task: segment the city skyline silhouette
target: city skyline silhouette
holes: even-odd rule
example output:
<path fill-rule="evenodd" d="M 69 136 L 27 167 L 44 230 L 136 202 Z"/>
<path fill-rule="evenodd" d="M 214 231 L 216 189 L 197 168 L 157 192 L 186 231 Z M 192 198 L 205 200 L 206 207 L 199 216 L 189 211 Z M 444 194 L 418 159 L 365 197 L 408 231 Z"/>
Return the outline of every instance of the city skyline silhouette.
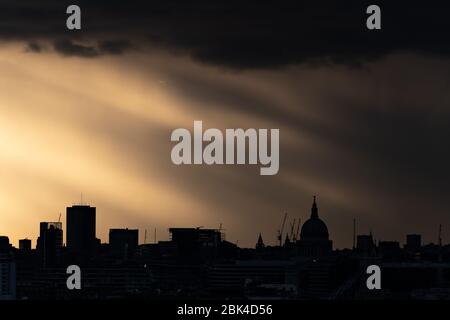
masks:
<path fill-rule="evenodd" d="M 405 244 L 393 241 L 376 241 L 372 234 L 357 234 L 355 222 L 352 248 L 343 250 L 335 249 L 326 222 L 322 220 L 316 196 L 314 195 L 310 211 L 310 217 L 302 224 L 291 223 L 291 229 L 286 231 L 286 213 L 278 233 L 279 244 L 273 246 L 265 244 L 261 233 L 253 248 L 243 248 L 227 240 L 223 229 L 209 229 L 202 227 L 169 227 L 170 239 L 139 244 L 139 229 L 117 228 L 109 229 L 109 241 L 103 244 L 96 236 L 97 215 L 96 208 L 86 204 L 73 205 L 66 208 L 67 223 L 64 230 L 62 222 L 40 222 L 40 234 L 34 250 L 31 239 L 20 239 L 18 249 L 11 245 L 7 236 L 0 236 L 0 266 L 2 270 L 2 282 L 0 286 L 0 299 L 108 299 L 112 297 L 181 298 L 193 295 L 200 299 L 208 297 L 225 298 L 237 297 L 241 298 L 262 297 L 282 299 L 376 299 L 382 297 L 386 299 L 411 299 L 448 298 L 450 294 L 450 246 L 442 243 L 442 231 L 440 226 L 438 245 L 423 243 L 421 234 L 407 234 Z M 383 288 L 379 287 L 374 291 L 366 286 L 365 269 L 369 266 L 375 266 L 383 271 Z M 65 285 L 66 269 L 72 266 L 81 267 L 83 274 L 83 284 L 73 291 Z M 65 231 L 67 235 L 65 245 L 63 241 Z"/>
<path fill-rule="evenodd" d="M 366 234 L 372 234 L 375 240 L 382 241 L 397 241 L 400 243 L 405 240 L 406 234 L 422 234 L 422 239 L 428 243 L 433 244 L 439 243 L 439 237 L 445 244 L 447 240 L 445 220 L 435 225 L 424 225 L 420 228 L 413 228 L 409 231 L 407 227 L 399 228 L 402 232 L 390 235 L 382 238 L 383 230 L 376 229 L 364 222 L 364 216 L 354 216 L 345 221 L 345 228 L 340 224 L 341 229 L 335 230 L 334 225 L 331 233 L 334 237 L 344 239 L 343 244 L 338 242 L 337 248 L 342 249 L 351 248 L 354 241 L 354 234 L 355 222 L 357 228 L 355 233 Z M 153 232 L 153 236 L 146 239 L 154 239 L 156 233 L 157 239 L 164 240 L 168 239 L 168 231 L 172 226 L 189 227 L 204 226 L 217 229 L 221 228 L 228 229 L 226 225 L 222 222 L 224 217 L 219 217 L 218 221 L 210 224 L 206 224 L 201 221 L 195 224 L 183 223 L 169 223 L 165 226 L 154 226 L 150 223 L 146 223 L 144 218 L 141 226 L 134 224 L 123 224 L 125 225 L 114 224 L 108 225 L 107 219 L 103 224 L 97 226 L 97 230 L 100 240 L 106 242 L 108 235 L 108 231 L 112 228 L 121 227 L 140 230 L 139 239 L 139 243 L 144 243 L 144 230 Z M 308 218 L 309 214 L 306 209 L 293 211 L 294 213 L 279 211 L 278 219 L 268 232 L 257 229 L 254 235 L 247 234 L 247 241 L 242 241 L 239 237 L 231 239 L 234 243 L 239 243 L 245 247 L 252 247 L 259 234 L 263 235 L 266 242 L 270 245 L 277 245 L 279 241 L 279 226 L 285 218 L 286 229 L 292 228 L 294 224 L 302 223 Z M 28 228 L 34 230 L 29 234 L 19 234 L 11 238 L 12 242 L 18 245 L 20 239 L 27 238 L 36 241 L 38 234 L 38 228 Z M 54 215 L 54 218 L 58 217 L 58 219 L 53 219 L 49 216 L 44 215 L 42 221 L 60 221 L 66 223 L 65 217 L 59 209 L 59 213 Z M 86 194 L 80 193 L 78 201 L 71 202 L 72 205 L 90 205 Z M 423 230 L 434 230 L 435 232 L 425 237 Z M 331 217 L 330 213 L 324 212 L 326 218 Z M 105 218 L 105 216 L 100 215 L 100 218 Z"/>

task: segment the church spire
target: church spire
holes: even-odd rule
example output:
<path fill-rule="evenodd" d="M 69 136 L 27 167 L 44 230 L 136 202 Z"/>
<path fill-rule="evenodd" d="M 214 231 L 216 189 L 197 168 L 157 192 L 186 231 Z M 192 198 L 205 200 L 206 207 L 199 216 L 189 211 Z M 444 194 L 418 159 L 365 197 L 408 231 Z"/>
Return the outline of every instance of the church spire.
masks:
<path fill-rule="evenodd" d="M 263 241 L 261 233 L 260 232 L 256 246 L 256 249 L 261 249 L 265 247 L 265 245 Z"/>
<path fill-rule="evenodd" d="M 318 210 L 316 200 L 316 196 L 313 197 L 313 202 L 311 210 L 311 219 L 317 219 L 318 217 Z"/>

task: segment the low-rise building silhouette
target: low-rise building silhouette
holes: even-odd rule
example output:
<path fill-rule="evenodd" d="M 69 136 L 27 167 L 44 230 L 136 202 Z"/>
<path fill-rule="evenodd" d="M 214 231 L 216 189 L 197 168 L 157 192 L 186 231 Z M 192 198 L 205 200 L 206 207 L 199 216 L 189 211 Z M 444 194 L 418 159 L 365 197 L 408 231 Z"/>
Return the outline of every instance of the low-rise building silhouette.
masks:
<path fill-rule="evenodd" d="M 136 229 L 110 229 L 109 234 L 109 242 L 110 252 L 113 257 L 120 259 L 126 260 L 132 258 L 135 254 L 138 247 L 139 231 Z"/>
<path fill-rule="evenodd" d="M 23 251 L 24 252 L 30 252 L 32 248 L 32 241 L 29 239 L 20 239 L 19 242 L 19 250 Z"/>

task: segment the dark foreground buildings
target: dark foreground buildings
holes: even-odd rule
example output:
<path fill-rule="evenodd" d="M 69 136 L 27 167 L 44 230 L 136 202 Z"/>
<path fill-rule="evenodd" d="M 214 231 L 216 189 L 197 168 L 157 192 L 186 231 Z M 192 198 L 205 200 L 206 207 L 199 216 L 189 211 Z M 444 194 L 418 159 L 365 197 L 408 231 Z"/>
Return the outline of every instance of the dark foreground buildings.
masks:
<path fill-rule="evenodd" d="M 335 250 L 326 224 L 320 217 L 317 203 L 314 198 L 309 219 L 296 231 L 292 223 L 291 232 L 280 232 L 280 244 L 275 246 L 266 245 L 261 234 L 257 237 L 255 248 L 239 248 L 236 244 L 226 241 L 222 230 L 198 228 L 169 228 L 170 241 L 139 244 L 139 231 L 132 229 L 110 229 L 109 243 L 101 243 L 96 237 L 96 208 L 84 205 L 78 205 L 67 208 L 67 246 L 63 246 L 63 230 L 60 222 L 42 222 L 36 248 L 32 249 L 31 240 L 25 239 L 20 240 L 18 249 L 12 247 L 7 237 L 0 237 L 0 299 L 98 299 L 139 297 L 188 298 L 332 299 L 450 299 L 450 246 L 439 244 L 422 245 L 421 235 L 407 234 L 405 246 L 393 241 L 374 241 L 372 235 L 356 235 L 353 249 Z M 78 264 L 82 270 L 82 290 L 68 290 L 66 286 L 66 267 L 72 264 Z M 366 286 L 366 267 L 373 264 L 379 265 L 382 271 L 382 290 L 368 290 Z"/>
<path fill-rule="evenodd" d="M 16 266 L 13 254 L 12 246 L 10 245 L 8 237 L 0 236 L 0 300 L 12 300 L 16 298 Z"/>

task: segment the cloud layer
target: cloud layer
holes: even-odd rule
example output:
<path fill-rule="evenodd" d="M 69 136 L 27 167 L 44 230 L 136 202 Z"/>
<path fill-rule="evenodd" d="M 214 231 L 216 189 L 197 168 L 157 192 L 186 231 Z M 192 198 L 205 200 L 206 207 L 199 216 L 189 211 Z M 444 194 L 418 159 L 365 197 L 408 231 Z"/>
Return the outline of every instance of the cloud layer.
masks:
<path fill-rule="evenodd" d="M 88 0 L 76 2 L 82 9 L 82 30 L 74 32 L 65 29 L 66 8 L 71 2 L 58 0 L 34 1 L 29 0 L 19 1 L 8 0 L 2 2 L 0 13 L 0 39 L 27 41 L 32 52 L 41 52 L 42 46 L 68 56 L 94 57 L 107 54 L 119 54 L 132 50 L 143 50 L 150 51 L 155 47 L 190 56 L 197 61 L 237 69 L 270 68 L 306 62 L 317 65 L 330 64 L 342 64 L 359 66 L 366 61 L 380 58 L 388 54 L 399 52 L 411 52 L 447 56 L 450 52 L 450 46 L 446 40 L 450 22 L 446 17 L 450 5 L 443 1 L 429 2 L 425 7 L 421 1 L 382 1 L 378 3 L 382 10 L 382 30 L 369 32 L 365 26 L 367 15 L 365 11 L 370 1 L 351 0 L 343 2 L 329 1 L 204 1 L 112 1 Z"/>

